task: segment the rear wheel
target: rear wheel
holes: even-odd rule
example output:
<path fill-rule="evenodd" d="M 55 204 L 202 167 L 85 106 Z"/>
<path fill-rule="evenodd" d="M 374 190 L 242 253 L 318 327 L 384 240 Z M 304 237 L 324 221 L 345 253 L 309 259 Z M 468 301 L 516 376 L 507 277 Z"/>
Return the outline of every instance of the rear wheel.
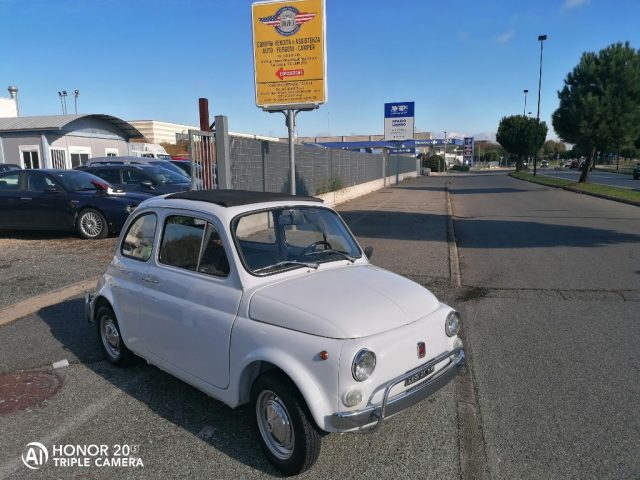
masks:
<path fill-rule="evenodd" d="M 95 316 L 98 333 L 102 349 L 110 363 L 119 366 L 125 366 L 131 363 L 134 357 L 133 353 L 124 345 L 116 317 L 112 309 L 109 306 L 103 305 L 97 309 Z"/>
<path fill-rule="evenodd" d="M 298 390 L 286 376 L 278 372 L 268 372 L 257 379 L 252 388 L 251 397 L 254 414 L 254 426 L 257 432 L 263 451 L 271 463 L 283 473 L 287 475 L 296 475 L 310 468 L 315 462 L 320 454 L 321 442 L 321 436 Z"/>
<path fill-rule="evenodd" d="M 108 225 L 104 216 L 99 211 L 89 208 L 88 209 L 82 210 L 78 216 L 76 226 L 78 231 L 81 236 L 87 239 L 98 239 L 107 237 L 108 233 Z"/>

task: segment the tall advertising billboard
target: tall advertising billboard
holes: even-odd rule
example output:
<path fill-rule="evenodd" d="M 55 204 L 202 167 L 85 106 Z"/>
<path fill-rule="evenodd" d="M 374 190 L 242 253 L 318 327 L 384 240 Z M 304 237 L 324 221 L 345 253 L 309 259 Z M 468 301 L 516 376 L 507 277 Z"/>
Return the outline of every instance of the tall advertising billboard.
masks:
<path fill-rule="evenodd" d="M 252 4 L 252 22 L 256 105 L 264 109 L 275 110 L 310 107 L 315 107 L 327 101 L 325 23 L 325 7 L 324 0 L 295 0 L 279 1 L 256 2 Z"/>

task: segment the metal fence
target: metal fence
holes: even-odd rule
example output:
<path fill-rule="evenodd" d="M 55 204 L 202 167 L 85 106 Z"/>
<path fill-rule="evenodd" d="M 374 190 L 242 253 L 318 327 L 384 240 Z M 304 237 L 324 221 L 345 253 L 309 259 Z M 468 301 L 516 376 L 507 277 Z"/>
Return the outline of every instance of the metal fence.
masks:
<path fill-rule="evenodd" d="M 217 187 L 217 173 L 215 141 L 215 134 L 212 132 L 208 132 L 196 130 L 189 130 L 189 141 L 191 156 L 191 190 L 213 189 Z"/>
<path fill-rule="evenodd" d="M 301 195 L 315 195 L 379 179 L 388 176 L 416 171 L 416 160 L 412 157 L 391 155 L 388 159 L 383 155 L 299 145 L 295 145 L 296 163 L 296 192 Z M 232 188 L 239 189 L 275 192 L 289 192 L 290 187 L 288 143 L 284 142 L 275 142 L 237 137 L 231 137 L 230 145 L 231 175 Z"/>

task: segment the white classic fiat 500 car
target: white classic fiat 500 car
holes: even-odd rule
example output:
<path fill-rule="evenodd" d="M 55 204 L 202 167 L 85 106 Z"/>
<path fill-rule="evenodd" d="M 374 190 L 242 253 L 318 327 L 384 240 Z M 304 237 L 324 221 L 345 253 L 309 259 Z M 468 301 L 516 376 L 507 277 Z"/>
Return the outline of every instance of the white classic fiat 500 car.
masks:
<path fill-rule="evenodd" d="M 378 428 L 385 419 L 429 396 L 453 378 L 465 357 L 459 334 L 459 315 L 420 285 L 369 263 L 370 250 L 362 250 L 339 215 L 316 198 L 244 191 L 218 190 L 183 192 L 146 200 L 134 211 L 122 231 L 115 256 L 98 283 L 96 294 L 86 297 L 86 315 L 95 324 L 108 361 L 123 366 L 137 355 L 233 408 L 250 402 L 262 447 L 269 460 L 285 474 L 297 474 L 309 468 L 319 456 L 322 432 L 368 431 Z"/>

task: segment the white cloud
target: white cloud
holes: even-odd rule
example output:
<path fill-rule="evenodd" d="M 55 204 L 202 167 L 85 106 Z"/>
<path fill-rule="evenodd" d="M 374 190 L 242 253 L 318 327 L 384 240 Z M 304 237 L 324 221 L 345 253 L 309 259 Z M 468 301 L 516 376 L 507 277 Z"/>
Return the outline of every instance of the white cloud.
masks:
<path fill-rule="evenodd" d="M 577 8 L 587 4 L 591 1 L 589 0 L 565 0 L 563 6 L 564 8 L 569 9 Z"/>
<path fill-rule="evenodd" d="M 501 44 L 505 44 L 509 42 L 514 36 L 516 32 L 512 29 L 500 35 L 496 36 L 496 42 Z"/>

